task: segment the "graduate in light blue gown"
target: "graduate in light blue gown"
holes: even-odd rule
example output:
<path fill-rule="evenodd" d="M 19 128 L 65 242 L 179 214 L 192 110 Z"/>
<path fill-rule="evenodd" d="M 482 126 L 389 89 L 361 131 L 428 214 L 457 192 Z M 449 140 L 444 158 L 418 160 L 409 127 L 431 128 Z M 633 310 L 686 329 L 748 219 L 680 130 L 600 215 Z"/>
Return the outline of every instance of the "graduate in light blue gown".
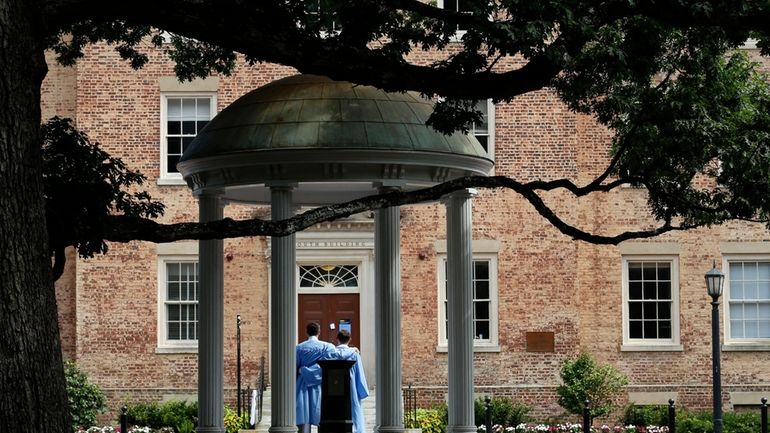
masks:
<path fill-rule="evenodd" d="M 296 388 L 296 423 L 299 429 L 299 433 L 309 433 L 311 424 L 316 426 L 320 423 L 321 401 L 321 370 L 317 360 L 333 358 L 337 351 L 332 343 L 320 341 L 317 337 L 320 331 L 319 323 L 309 323 L 306 328 L 308 339 L 296 346 L 296 365 L 297 369 Z"/>
<path fill-rule="evenodd" d="M 350 348 L 348 344 L 350 340 L 350 332 L 344 329 L 339 331 L 337 337 L 339 344 L 336 348 L 336 355 L 333 359 L 353 360 L 357 362 L 350 368 L 351 390 L 351 403 L 353 427 L 352 433 L 365 433 L 365 421 L 361 401 L 369 395 L 362 362 L 359 352 L 356 348 Z"/>

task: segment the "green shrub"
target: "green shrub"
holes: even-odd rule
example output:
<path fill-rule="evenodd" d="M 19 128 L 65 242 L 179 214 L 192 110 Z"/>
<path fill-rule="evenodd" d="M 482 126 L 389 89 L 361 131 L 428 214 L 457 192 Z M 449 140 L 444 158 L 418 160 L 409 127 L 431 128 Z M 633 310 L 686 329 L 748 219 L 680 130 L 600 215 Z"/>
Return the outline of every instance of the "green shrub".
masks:
<path fill-rule="evenodd" d="M 527 415 L 532 409 L 520 402 L 513 403 L 508 397 L 493 397 L 490 402 L 492 407 L 492 424 L 504 426 L 516 426 L 527 420 Z M 486 415 L 485 399 L 479 398 L 474 401 L 474 407 L 475 423 L 477 427 L 485 424 Z"/>
<path fill-rule="evenodd" d="M 175 431 L 178 433 L 182 433 L 183 428 L 186 429 L 191 422 L 193 426 L 197 426 L 197 411 L 198 413 L 197 403 L 188 403 L 185 401 L 171 401 L 164 403 L 161 407 L 161 415 L 164 426 L 174 427 Z"/>
<path fill-rule="evenodd" d="M 158 403 L 143 403 L 139 404 L 130 404 L 126 405 L 127 409 L 127 418 L 128 424 L 132 425 L 147 426 L 154 429 L 157 429 L 164 426 L 163 423 L 160 406 Z M 119 416 L 117 421 L 120 422 Z"/>
<path fill-rule="evenodd" d="M 723 431 L 726 433 L 755 433 L 761 431 L 761 423 L 759 409 L 754 412 L 742 412 L 738 413 L 734 412 L 728 412 L 723 414 Z"/>
<path fill-rule="evenodd" d="M 190 425 L 193 431 L 197 425 L 197 402 L 189 403 L 185 401 L 171 401 L 161 404 L 156 402 L 127 405 L 128 409 L 128 423 L 132 425 L 147 426 L 154 429 L 159 429 L 165 427 L 173 427 L 176 433 L 184 433 L 190 431 Z"/>
<path fill-rule="evenodd" d="M 446 418 L 446 408 L 421 409 L 417 409 L 417 425 L 416 427 L 421 429 L 423 433 L 445 433 L 447 421 Z"/>
<path fill-rule="evenodd" d="M 731 412 L 727 412 L 723 414 L 723 433 L 756 433 L 760 431 L 760 416 L 758 410 L 754 412 L 745 412 L 741 413 Z M 713 433 L 713 417 L 711 412 L 701 412 L 691 413 L 683 411 L 681 414 L 677 411 L 677 433 Z"/>
<path fill-rule="evenodd" d="M 713 433 L 713 423 L 711 414 L 701 413 L 683 413 L 681 417 L 677 417 L 676 426 L 678 433 Z M 724 433 L 729 433 L 728 431 L 724 431 Z"/>
<path fill-rule="evenodd" d="M 608 364 L 600 365 L 588 353 L 581 353 L 575 360 L 568 359 L 563 364 L 560 372 L 562 383 L 557 389 L 559 405 L 574 414 L 582 414 L 586 399 L 590 400 L 591 406 L 591 418 L 606 415 L 617 409 L 613 400 L 628 382 L 627 378 L 613 366 Z"/>
<path fill-rule="evenodd" d="M 759 431 L 762 427 L 759 415 L 759 409 L 755 412 L 743 412 L 739 413 L 733 412 L 726 412 L 722 418 L 724 425 L 724 431 L 731 433 L 754 433 Z"/>
<path fill-rule="evenodd" d="M 624 414 L 623 425 L 647 426 L 652 425 L 664 426 L 668 424 L 668 406 L 641 406 L 629 405 L 626 409 Z M 676 417 L 677 433 L 713 433 L 712 412 L 689 412 L 681 408 L 677 408 Z M 754 412 L 727 412 L 723 414 L 723 433 L 756 433 L 760 431 L 760 416 L 758 410 Z"/>
<path fill-rule="evenodd" d="M 239 429 L 245 429 L 249 428 L 249 418 L 247 413 L 242 413 L 241 417 L 239 418 L 236 411 L 225 406 L 224 415 L 224 426 L 226 430 L 226 433 L 237 433 Z"/>
<path fill-rule="evenodd" d="M 623 425 L 644 426 L 656 425 L 657 426 L 668 425 L 668 406 L 664 405 L 641 405 L 629 404 L 624 411 L 624 414 L 622 422 Z M 677 408 L 677 412 L 681 414 L 681 409 Z"/>
<path fill-rule="evenodd" d="M 64 367 L 66 386 L 71 417 L 73 431 L 77 431 L 78 427 L 82 426 L 87 428 L 96 424 L 96 415 L 105 411 L 105 407 L 106 399 L 104 394 L 98 386 L 89 382 L 87 375 L 72 362 L 65 362 Z"/>
<path fill-rule="evenodd" d="M 177 433 L 195 433 L 195 427 L 192 421 L 188 419 L 183 419 L 177 427 L 176 430 Z"/>

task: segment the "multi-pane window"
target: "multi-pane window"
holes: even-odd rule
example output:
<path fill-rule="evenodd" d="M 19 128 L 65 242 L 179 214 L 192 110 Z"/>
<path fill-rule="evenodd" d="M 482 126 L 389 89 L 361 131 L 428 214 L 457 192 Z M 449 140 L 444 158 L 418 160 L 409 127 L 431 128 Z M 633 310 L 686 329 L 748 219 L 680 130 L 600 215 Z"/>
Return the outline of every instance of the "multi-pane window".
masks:
<path fill-rule="evenodd" d="M 162 120 L 162 147 L 161 176 L 178 176 L 176 165 L 184 152 L 189 146 L 200 131 L 213 116 L 214 104 L 213 96 L 164 96 L 162 113 L 164 118 Z"/>
<path fill-rule="evenodd" d="M 623 259 L 624 269 L 624 341 L 628 344 L 640 343 L 645 344 L 667 343 L 672 344 L 678 343 L 678 269 L 677 271 L 678 260 L 674 258 L 636 258 L 632 257 Z"/>
<path fill-rule="evenodd" d="M 340 24 L 336 20 L 336 14 L 333 9 L 333 2 L 330 0 L 308 0 L 305 4 L 305 8 L 308 15 L 309 21 L 313 24 L 319 25 L 321 30 L 325 32 L 336 32 L 341 30 Z"/>
<path fill-rule="evenodd" d="M 471 10 L 471 6 L 468 0 L 438 0 L 437 5 L 440 8 L 446 9 L 459 12 L 468 12 Z M 462 32 L 467 29 L 458 25 L 458 31 Z"/>
<path fill-rule="evenodd" d="M 489 261 L 473 261 L 473 275 L 472 279 L 473 291 L 474 331 L 474 338 L 481 340 L 490 340 L 490 321 L 491 323 L 490 308 L 491 301 L 490 294 L 489 267 L 490 265 Z"/>
<path fill-rule="evenodd" d="M 728 288 L 726 292 L 729 339 L 746 341 L 753 340 L 770 339 L 770 260 L 729 260 L 728 265 Z"/>
<path fill-rule="evenodd" d="M 198 263 L 191 261 L 166 261 L 165 266 L 165 288 L 164 292 L 165 322 L 165 340 L 169 343 L 175 343 L 194 342 L 198 340 L 198 331 L 199 327 L 198 316 L 198 282 Z"/>
<path fill-rule="evenodd" d="M 488 154 L 490 158 L 494 159 L 494 141 L 493 137 L 494 121 L 494 106 L 489 99 L 477 102 L 476 109 L 482 113 L 482 121 L 473 124 L 470 132 L 477 139 Z"/>
<path fill-rule="evenodd" d="M 473 332 L 476 345 L 491 345 L 497 343 L 497 320 L 496 307 L 497 303 L 496 296 L 497 291 L 496 272 L 496 258 L 490 257 L 488 258 L 474 258 L 472 265 L 473 318 Z M 447 299 L 448 275 L 447 263 L 446 259 L 442 258 L 442 268 L 440 274 L 440 290 L 441 302 L 440 321 L 441 325 L 440 340 L 440 345 L 446 345 L 447 337 L 451 328 L 448 319 L 448 303 Z"/>

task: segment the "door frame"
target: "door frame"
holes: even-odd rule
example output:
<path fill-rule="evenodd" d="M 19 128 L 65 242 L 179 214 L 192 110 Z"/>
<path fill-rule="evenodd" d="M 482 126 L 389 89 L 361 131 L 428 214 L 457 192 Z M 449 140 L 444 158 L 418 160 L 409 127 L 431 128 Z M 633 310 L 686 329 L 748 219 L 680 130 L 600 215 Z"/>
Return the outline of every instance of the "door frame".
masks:
<path fill-rule="evenodd" d="M 376 386 L 376 364 L 375 325 L 374 321 L 375 309 L 374 274 L 374 231 L 340 231 L 300 232 L 296 234 L 296 249 L 295 282 L 298 293 L 359 293 L 359 318 L 368 317 L 372 320 L 360 320 L 360 349 L 369 388 Z M 300 291 L 298 267 L 302 265 L 321 265 L 324 264 L 355 264 L 359 266 L 359 282 L 357 291 L 342 289 L 334 289 L 324 292 L 304 290 Z M 271 265 L 270 244 L 268 239 L 266 254 L 268 305 L 268 335 L 272 335 L 271 322 L 271 297 L 270 292 L 271 282 L 270 269 Z M 298 322 L 298 298 L 295 296 L 295 317 Z M 268 357 L 272 350 L 268 336 Z M 301 342 L 302 336 L 298 336 Z"/>

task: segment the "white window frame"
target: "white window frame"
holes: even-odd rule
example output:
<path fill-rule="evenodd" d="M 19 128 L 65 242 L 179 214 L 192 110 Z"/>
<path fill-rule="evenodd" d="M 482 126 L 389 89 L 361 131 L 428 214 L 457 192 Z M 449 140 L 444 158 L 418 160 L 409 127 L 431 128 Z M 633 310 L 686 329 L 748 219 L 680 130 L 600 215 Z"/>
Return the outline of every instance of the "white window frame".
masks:
<path fill-rule="evenodd" d="M 623 255 L 621 260 L 622 276 L 621 292 L 622 296 L 622 327 L 623 341 L 620 351 L 682 351 L 683 349 L 680 343 L 680 286 L 679 282 L 680 268 L 678 255 Z M 631 339 L 629 327 L 629 277 L 628 266 L 629 262 L 669 262 L 671 266 L 671 339 Z"/>
<path fill-rule="evenodd" d="M 217 105 L 217 96 L 216 92 L 188 92 L 177 91 L 173 92 L 161 92 L 160 109 L 160 162 L 159 160 L 160 167 L 158 185 L 186 185 L 180 172 L 168 172 L 167 165 L 168 148 L 167 143 L 167 132 L 168 100 L 172 98 L 206 98 L 210 99 L 210 112 L 209 121 L 216 115 Z"/>
<path fill-rule="evenodd" d="M 341 27 L 338 26 L 336 20 L 332 20 L 332 30 L 327 30 L 321 31 L 320 35 L 323 38 L 329 37 L 331 35 L 338 35 L 341 31 Z M 321 10 L 321 0 L 313 0 L 318 2 L 318 13 L 309 12 L 305 12 L 309 15 L 314 15 L 319 14 L 320 16 Z"/>
<path fill-rule="evenodd" d="M 457 42 L 461 41 L 467 30 L 462 30 L 458 28 L 452 41 Z M 437 0 L 436 6 L 441 9 L 445 9 L 445 4 L 454 1 L 452 0 Z M 454 0 L 455 2 L 458 0 Z"/>
<path fill-rule="evenodd" d="M 486 99 L 487 109 L 487 129 L 486 133 L 487 139 L 487 153 L 490 159 L 494 161 L 495 159 L 495 105 L 491 99 Z M 475 122 L 471 127 L 470 133 L 475 136 L 480 135 L 476 133 L 476 127 Z M 483 103 L 483 100 L 478 102 Z"/>
<path fill-rule="evenodd" d="M 721 298 L 724 333 L 724 350 L 760 350 L 765 351 L 770 350 L 770 338 L 732 338 L 730 326 L 730 301 L 731 297 L 730 276 L 730 262 L 770 262 L 770 254 L 723 254 L 722 268 L 725 276 L 723 297 Z"/>
<path fill-rule="evenodd" d="M 498 258 L 496 253 L 473 253 L 472 261 L 489 261 L 489 265 L 490 333 L 490 340 L 482 340 L 474 339 L 474 352 L 499 352 L 498 313 Z M 446 253 L 439 253 L 437 256 L 437 275 L 438 337 L 438 341 L 437 352 L 448 352 L 448 343 L 445 324 L 446 320 L 446 310 L 443 305 L 446 299 L 446 264 L 447 257 Z"/>
<path fill-rule="evenodd" d="M 158 255 L 158 282 L 157 286 L 158 290 L 157 325 L 157 344 L 156 353 L 196 353 L 198 348 L 198 340 L 170 340 L 166 338 L 167 322 L 166 302 L 167 300 L 167 284 L 166 263 L 199 263 L 199 258 L 197 254 L 180 254 L 178 255 Z M 198 275 L 198 294 L 200 302 L 200 264 L 199 264 Z"/>

